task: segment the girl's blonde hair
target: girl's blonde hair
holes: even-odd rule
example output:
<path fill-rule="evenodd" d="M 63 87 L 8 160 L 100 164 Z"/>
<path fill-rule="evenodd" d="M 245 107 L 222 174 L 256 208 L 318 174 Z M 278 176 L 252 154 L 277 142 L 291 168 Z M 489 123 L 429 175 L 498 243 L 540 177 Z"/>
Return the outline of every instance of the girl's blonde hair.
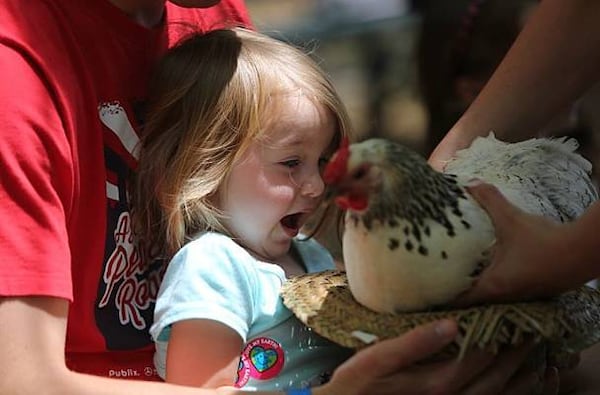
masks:
<path fill-rule="evenodd" d="M 297 91 L 331 111 L 338 124 L 333 144 L 336 148 L 342 137 L 349 135 L 350 125 L 346 111 L 329 78 L 308 54 L 293 46 L 263 34 L 239 28 L 192 35 L 168 51 L 159 63 L 150 86 L 147 117 L 140 143 L 140 154 L 138 168 L 132 184 L 131 203 L 135 234 L 144 252 L 153 257 L 169 258 L 188 241 L 200 232 L 212 230 L 226 233 L 220 219 L 220 213 L 211 203 L 211 199 L 228 174 L 234 162 L 250 144 L 268 128 L 271 114 L 277 113 L 277 95 Z"/>

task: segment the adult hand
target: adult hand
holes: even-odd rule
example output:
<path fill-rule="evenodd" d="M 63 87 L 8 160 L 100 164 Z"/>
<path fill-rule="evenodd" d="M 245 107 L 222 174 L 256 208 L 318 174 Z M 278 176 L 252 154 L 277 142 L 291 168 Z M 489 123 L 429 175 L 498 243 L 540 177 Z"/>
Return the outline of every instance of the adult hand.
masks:
<path fill-rule="evenodd" d="M 543 382 L 540 376 L 528 371 L 522 375 L 515 374 L 531 350 L 531 344 L 512 349 L 497 356 L 481 351 L 474 351 L 467 354 L 462 361 L 450 360 L 442 362 L 421 362 L 439 351 L 453 340 L 457 334 L 457 327 L 453 321 L 445 320 L 419 327 L 397 338 L 383 341 L 360 351 L 337 369 L 328 383 L 312 390 L 314 395 L 346 394 L 351 395 L 397 395 L 460 394 L 464 395 L 529 394 L 536 389 L 540 389 Z M 549 381 L 544 395 L 556 394 L 556 386 Z"/>
<path fill-rule="evenodd" d="M 456 300 L 455 305 L 464 306 L 482 302 L 506 302 L 536 299 L 556 295 L 586 282 L 573 277 L 573 266 L 567 264 L 574 247 L 565 241 L 565 236 L 569 230 L 569 225 L 556 223 L 544 217 L 527 214 L 510 203 L 494 186 L 487 184 L 469 186 L 469 191 L 488 213 L 495 227 L 496 239 L 491 263 L 475 282 L 474 286 Z"/>
<path fill-rule="evenodd" d="M 580 360 L 576 360 L 577 364 L 565 367 L 559 370 L 561 386 L 561 394 L 594 395 L 598 394 L 598 390 L 600 387 L 600 376 L 597 374 L 600 367 L 600 342 L 596 344 L 582 351 L 580 355 Z"/>

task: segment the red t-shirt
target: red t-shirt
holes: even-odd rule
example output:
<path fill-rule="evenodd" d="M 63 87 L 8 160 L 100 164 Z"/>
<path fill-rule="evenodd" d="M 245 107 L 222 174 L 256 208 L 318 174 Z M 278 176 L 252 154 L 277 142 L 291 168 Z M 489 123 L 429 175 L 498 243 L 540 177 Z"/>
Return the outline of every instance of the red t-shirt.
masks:
<path fill-rule="evenodd" d="M 98 375 L 142 379 L 154 379 L 152 359 L 153 346 L 148 333 L 161 274 L 155 265 L 147 270 L 142 270 L 138 253 L 132 242 L 125 187 L 127 174 L 136 164 L 135 148 L 147 81 L 153 62 L 165 49 L 194 28 L 202 30 L 233 25 L 251 26 L 243 0 L 225 0 L 211 9 L 185 9 L 167 3 L 164 25 L 148 30 L 135 23 L 107 0 L 2 0 L 0 7 L 0 296 L 47 295 L 71 300 L 67 333 L 66 353 L 68 366 L 74 370 Z"/>

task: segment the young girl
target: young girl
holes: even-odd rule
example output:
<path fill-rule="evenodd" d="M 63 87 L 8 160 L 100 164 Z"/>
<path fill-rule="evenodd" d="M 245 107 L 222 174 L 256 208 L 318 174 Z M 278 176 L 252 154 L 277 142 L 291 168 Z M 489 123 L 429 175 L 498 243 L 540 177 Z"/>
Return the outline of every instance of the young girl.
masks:
<path fill-rule="evenodd" d="M 151 334 L 156 344 L 155 364 L 160 376 L 173 383 L 212 387 L 233 385 L 247 389 L 273 389 L 302 388 L 325 382 L 336 366 L 350 355 L 349 351 L 325 340 L 304 326 L 283 306 L 279 294 L 281 284 L 291 275 L 335 268 L 330 254 L 314 240 L 300 241 L 297 237 L 303 226 L 321 203 L 324 187 L 321 171 L 329 156 L 349 132 L 349 122 L 344 108 L 331 83 L 309 56 L 293 47 L 258 33 L 238 29 L 217 31 L 191 37 L 170 52 L 159 66 L 150 94 L 149 119 L 142 139 L 137 179 L 133 193 L 133 206 L 136 229 L 141 242 L 170 259 L 158 297 Z"/>

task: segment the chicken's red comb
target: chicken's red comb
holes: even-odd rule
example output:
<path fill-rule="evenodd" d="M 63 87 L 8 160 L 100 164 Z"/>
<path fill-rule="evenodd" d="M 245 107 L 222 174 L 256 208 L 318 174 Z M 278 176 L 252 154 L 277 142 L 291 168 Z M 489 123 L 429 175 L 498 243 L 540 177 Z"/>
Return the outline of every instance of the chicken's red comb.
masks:
<path fill-rule="evenodd" d="M 344 176 L 347 171 L 347 164 L 350 153 L 349 148 L 349 141 L 347 137 L 344 137 L 342 140 L 338 149 L 334 154 L 330 161 L 325 168 L 323 175 L 323 179 L 326 184 L 330 184 L 334 183 L 338 181 Z"/>

